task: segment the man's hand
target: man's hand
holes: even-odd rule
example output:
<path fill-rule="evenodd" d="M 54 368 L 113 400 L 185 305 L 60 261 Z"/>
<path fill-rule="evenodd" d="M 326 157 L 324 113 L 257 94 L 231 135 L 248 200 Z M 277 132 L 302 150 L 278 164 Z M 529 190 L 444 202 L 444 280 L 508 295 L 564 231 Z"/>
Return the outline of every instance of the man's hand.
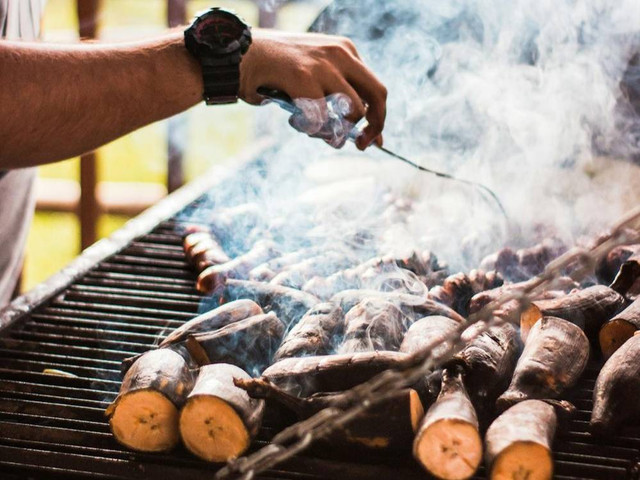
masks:
<path fill-rule="evenodd" d="M 315 111 L 314 118 L 307 118 L 308 122 L 291 122 L 295 127 L 313 136 L 322 136 L 321 131 L 328 121 L 327 104 L 324 97 L 336 94 L 344 94 L 350 99 L 351 111 L 344 119 L 354 124 L 364 116 L 369 124 L 355 142 L 360 150 L 365 150 L 374 140 L 381 145 L 386 111 L 387 90 L 361 60 L 353 43 L 348 38 L 316 34 L 295 34 L 255 29 L 253 33 L 253 42 L 240 64 L 240 96 L 244 101 L 256 105 L 262 104 L 265 98 L 257 93 L 259 86 L 286 92 L 304 112 Z M 309 109 L 309 99 L 313 105 Z"/>
<path fill-rule="evenodd" d="M 185 48 L 183 32 L 171 32 L 161 38 L 128 43 L 71 45 L 0 41 L 0 169 L 28 167 L 72 157 L 94 149 L 140 127 L 180 112 L 202 101 L 203 85 L 201 67 Z M 357 141 L 358 148 L 364 149 L 373 141 L 380 142 L 386 111 L 386 89 L 360 60 L 352 43 L 346 39 L 316 34 L 287 34 L 257 30 L 254 34 L 254 42 L 241 62 L 240 96 L 247 102 L 258 105 L 265 99 L 256 92 L 261 86 L 286 92 L 305 113 L 306 119 L 291 118 L 294 125 L 312 135 L 322 136 L 327 132 L 323 125 L 328 115 L 326 97 L 332 95 L 333 99 L 348 96 L 351 109 L 345 120 L 354 123 L 365 116 L 369 124 Z M 309 121 L 309 112 L 315 109 L 318 122 Z"/>

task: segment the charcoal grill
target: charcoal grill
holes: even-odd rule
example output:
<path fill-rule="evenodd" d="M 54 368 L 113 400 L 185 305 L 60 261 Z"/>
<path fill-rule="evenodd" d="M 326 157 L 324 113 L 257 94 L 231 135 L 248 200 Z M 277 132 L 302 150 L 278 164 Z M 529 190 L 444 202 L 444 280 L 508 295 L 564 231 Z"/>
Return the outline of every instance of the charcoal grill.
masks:
<path fill-rule="evenodd" d="M 176 192 L 105 240 L 90 248 L 67 268 L 0 313 L 0 478 L 15 479 L 21 478 L 190 479 L 211 479 L 219 466 L 199 461 L 182 449 L 170 454 L 146 454 L 127 451 L 110 435 L 104 409 L 117 393 L 120 381 L 120 362 L 126 357 L 148 350 L 167 332 L 196 315 L 202 298 L 195 288 L 195 276 L 185 261 L 181 245 L 181 232 L 185 225 L 178 220 L 182 212 L 201 206 L 204 193 L 237 174 L 218 169 Z M 592 391 L 599 365 L 592 363 L 580 383 L 568 396 L 580 412 L 559 432 L 554 449 L 556 479 L 616 479 L 639 478 L 640 430 L 626 430 L 607 442 L 595 440 L 587 431 Z M 386 478 L 423 479 L 426 475 L 409 456 L 333 456 L 314 451 L 297 457 L 261 475 L 261 479 L 381 479 Z M 276 431 L 268 418 L 253 448 L 264 446 Z M 44 369 L 55 369 L 74 374 L 74 378 L 43 373 Z M 253 150 L 239 162 L 259 161 L 260 156 Z"/>

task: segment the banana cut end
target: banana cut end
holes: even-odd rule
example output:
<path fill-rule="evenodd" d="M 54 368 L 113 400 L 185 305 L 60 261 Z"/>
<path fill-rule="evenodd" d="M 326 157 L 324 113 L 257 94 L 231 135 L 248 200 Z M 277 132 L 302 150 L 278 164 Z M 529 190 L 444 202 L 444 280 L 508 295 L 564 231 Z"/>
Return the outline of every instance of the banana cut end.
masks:
<path fill-rule="evenodd" d="M 178 410 L 169 399 L 159 392 L 151 390 L 139 390 L 122 395 L 110 411 L 110 427 L 117 441 L 131 449 L 146 452 L 161 452 L 168 451 L 175 447 L 179 441 L 178 418 Z"/>
<path fill-rule="evenodd" d="M 602 353 L 605 359 L 607 359 L 630 338 L 636 333 L 636 327 L 625 320 L 619 319 L 613 319 L 601 327 L 599 334 L 599 341 Z"/>
<path fill-rule="evenodd" d="M 435 422 L 420 434 L 414 442 L 414 455 L 427 470 L 438 478 L 449 480 L 462 480 L 470 478 L 478 468 L 482 459 L 482 442 L 475 425 L 456 419 L 444 419 Z"/>
<path fill-rule="evenodd" d="M 534 442 L 526 441 L 520 441 L 514 443 L 501 452 L 494 462 L 490 477 L 491 480 L 551 480 L 553 475 L 553 461 L 550 451 L 544 446 Z"/>
<path fill-rule="evenodd" d="M 214 462 L 225 462 L 239 456 L 250 446 L 250 435 L 243 421 L 234 408 L 220 398 L 207 395 L 191 397 L 183 408 L 180 416 L 179 425 L 181 436 L 186 447 L 197 456 L 207 461 Z"/>
<path fill-rule="evenodd" d="M 536 305 L 532 304 L 521 314 L 520 321 L 520 333 L 522 341 L 526 342 L 529 332 L 534 325 L 542 318 L 542 313 Z"/>

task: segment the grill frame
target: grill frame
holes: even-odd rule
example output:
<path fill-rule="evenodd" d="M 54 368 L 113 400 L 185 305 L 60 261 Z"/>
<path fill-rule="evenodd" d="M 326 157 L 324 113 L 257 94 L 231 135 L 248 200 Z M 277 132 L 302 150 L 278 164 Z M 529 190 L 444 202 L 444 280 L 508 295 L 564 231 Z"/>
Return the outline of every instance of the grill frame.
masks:
<path fill-rule="evenodd" d="M 159 329 L 172 329 L 196 314 L 200 296 L 194 289 L 195 275 L 186 267 L 178 233 L 170 234 L 176 223 L 171 219 L 208 191 L 238 173 L 238 167 L 257 159 L 273 143 L 264 141 L 234 160 L 234 168 L 215 167 L 206 175 L 179 190 L 129 223 L 109 238 L 94 245 L 63 270 L 0 312 L 0 477 L 46 479 L 71 478 L 126 479 L 211 479 L 219 466 L 207 464 L 193 457 L 182 448 L 172 454 L 148 454 L 132 452 L 117 444 L 109 432 L 103 410 L 116 394 L 120 383 L 119 366 L 123 356 L 137 354 L 151 346 L 158 337 Z M 578 415 L 570 422 L 568 432 L 559 432 L 554 451 L 559 479 L 639 478 L 640 433 L 638 429 L 626 431 L 607 446 L 596 441 L 586 431 L 590 406 L 590 396 L 598 365 L 591 363 L 583 381 L 566 397 L 578 406 Z M 358 454 L 357 461 L 347 454 L 331 455 L 319 448 L 294 458 L 262 474 L 257 478 L 302 480 L 403 478 L 409 480 L 429 478 L 409 456 Z M 268 418 L 252 449 L 263 447 L 276 432 L 281 419 Z M 43 368 L 56 368 L 77 374 L 79 378 L 57 377 L 41 373 Z M 102 356 L 92 356 L 90 344 L 96 345 Z M 145 258 L 159 261 L 153 268 L 146 265 Z M 151 275 L 154 267 L 165 274 L 162 278 Z"/>

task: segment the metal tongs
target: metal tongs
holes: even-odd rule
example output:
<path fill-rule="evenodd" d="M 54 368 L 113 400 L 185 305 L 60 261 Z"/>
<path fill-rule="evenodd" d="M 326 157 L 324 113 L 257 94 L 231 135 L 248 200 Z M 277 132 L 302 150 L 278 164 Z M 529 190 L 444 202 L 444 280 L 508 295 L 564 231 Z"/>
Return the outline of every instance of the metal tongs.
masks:
<path fill-rule="evenodd" d="M 363 119 L 355 125 L 343 119 L 341 115 L 334 110 L 329 101 L 328 106 L 328 114 L 329 118 L 327 131 L 324 137 L 321 131 L 317 136 L 321 138 L 326 138 L 328 143 L 335 147 L 341 147 L 348 140 L 354 142 L 358 138 L 368 123 Z M 509 219 L 503 206 L 496 193 L 484 184 L 461 178 L 442 172 L 425 167 L 420 164 L 384 147 L 374 143 L 373 146 L 390 157 L 401 161 L 421 171 L 446 179 L 455 181 L 469 185 L 477 189 L 483 194 L 488 195 L 499 209 L 508 224 Z M 282 91 L 261 87 L 256 91 L 269 101 L 277 103 L 280 107 L 293 115 L 303 115 L 303 110 L 297 106 L 289 95 Z M 338 132 L 337 139 L 331 139 Z"/>

